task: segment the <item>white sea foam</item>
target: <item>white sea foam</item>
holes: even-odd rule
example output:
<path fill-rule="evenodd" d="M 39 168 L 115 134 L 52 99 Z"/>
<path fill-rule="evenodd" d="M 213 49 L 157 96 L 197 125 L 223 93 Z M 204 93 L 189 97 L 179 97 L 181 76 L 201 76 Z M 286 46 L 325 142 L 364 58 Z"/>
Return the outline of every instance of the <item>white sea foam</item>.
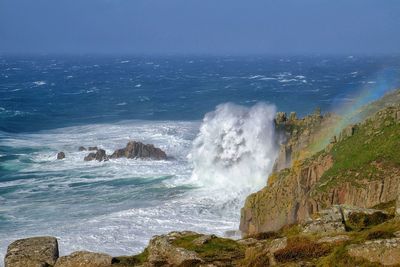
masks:
<path fill-rule="evenodd" d="M 276 152 L 273 121 L 276 107 L 261 103 L 249 108 L 232 104 L 227 104 L 219 105 L 215 111 L 207 114 L 204 119 L 199 134 L 195 140 L 189 159 L 193 160 L 194 168 L 192 179 L 203 186 L 209 187 L 226 188 L 235 189 L 236 191 L 250 188 L 253 189 L 259 187 L 265 184 L 267 174 L 271 169 L 276 156 Z"/>
<path fill-rule="evenodd" d="M 32 83 L 35 84 L 37 86 L 41 86 L 47 84 L 47 82 L 45 81 L 36 81 Z"/>
<path fill-rule="evenodd" d="M 36 235 L 53 235 L 59 238 L 61 255 L 82 249 L 105 252 L 114 255 L 137 253 L 144 248 L 152 235 L 165 233 L 174 230 L 191 230 L 222 235 L 228 230 L 237 230 L 240 217 L 240 209 L 247 194 L 264 186 L 276 154 L 273 129 L 274 107 L 266 104 L 258 104 L 250 108 L 224 103 L 205 116 L 203 122 L 174 122 L 124 121 L 112 124 L 97 124 L 70 127 L 31 134 L 8 134 L 3 136 L 0 144 L 21 151 L 30 151 L 25 153 L 18 152 L 18 158 L 6 162 L 3 166 L 13 171 L 20 179 L 0 183 L 1 189 L 10 191 L 1 201 L 2 212 L 8 223 L 8 228 L 0 228 L 0 257 L 4 256 L 7 245 L 15 239 Z M 78 146 L 98 146 L 105 149 L 109 154 L 118 148 L 124 147 L 130 139 L 152 144 L 165 150 L 172 160 L 160 161 L 120 159 L 103 162 L 84 162 L 83 158 L 88 152 L 78 152 Z M 57 151 L 63 151 L 67 154 L 65 160 L 56 160 Z"/>

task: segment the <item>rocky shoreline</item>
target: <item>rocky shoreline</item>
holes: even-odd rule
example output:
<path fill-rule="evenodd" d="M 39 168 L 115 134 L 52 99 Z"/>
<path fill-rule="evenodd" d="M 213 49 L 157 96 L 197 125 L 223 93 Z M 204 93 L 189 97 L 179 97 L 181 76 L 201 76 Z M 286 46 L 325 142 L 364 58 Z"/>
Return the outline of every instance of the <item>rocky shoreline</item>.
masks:
<path fill-rule="evenodd" d="M 364 107 L 352 115 L 360 118 L 359 122 L 349 124 L 347 120 L 333 114 L 322 115 L 319 110 L 303 118 L 297 118 L 296 114 L 277 113 L 276 128 L 284 138 L 272 173 L 266 187 L 248 197 L 242 210 L 240 228 L 243 239 L 237 240 L 192 232 L 175 232 L 153 237 L 143 252 L 139 255 L 114 257 L 105 254 L 82 251 L 59 257 L 58 240 L 53 237 L 36 237 L 18 240 L 9 245 L 5 259 L 5 267 L 75 267 L 179 266 L 318 266 L 400 266 L 400 199 L 399 195 L 400 171 L 400 89 L 390 93 L 379 100 Z M 117 150 L 110 156 L 103 150 L 97 148 L 87 156 L 87 160 L 103 160 L 120 157 L 166 159 L 166 153 L 153 146 L 132 141 L 125 148 Z M 66 155 L 59 154 L 60 159 Z"/>
<path fill-rule="evenodd" d="M 128 158 L 129 159 L 142 159 L 161 160 L 165 160 L 168 158 L 166 153 L 162 149 L 158 148 L 151 144 L 145 144 L 141 142 L 135 141 L 129 141 L 125 148 L 118 149 L 114 151 L 111 155 L 107 155 L 105 150 L 97 147 L 97 146 L 87 148 L 81 145 L 78 149 L 80 151 L 94 151 L 96 152 L 91 152 L 84 157 L 84 161 L 91 161 L 95 160 L 100 162 L 103 161 L 107 161 L 110 159 Z M 60 160 L 67 158 L 65 152 L 61 151 L 57 153 L 57 159 Z"/>

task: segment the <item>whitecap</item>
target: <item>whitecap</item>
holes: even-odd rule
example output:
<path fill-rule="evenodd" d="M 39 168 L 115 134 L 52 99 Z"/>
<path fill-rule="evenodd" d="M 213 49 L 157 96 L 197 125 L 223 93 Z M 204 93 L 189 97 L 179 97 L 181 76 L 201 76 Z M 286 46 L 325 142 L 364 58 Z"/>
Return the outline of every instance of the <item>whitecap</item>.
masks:
<path fill-rule="evenodd" d="M 45 81 L 36 81 L 32 83 L 35 84 L 37 86 L 47 85 L 46 84 L 48 83 Z"/>

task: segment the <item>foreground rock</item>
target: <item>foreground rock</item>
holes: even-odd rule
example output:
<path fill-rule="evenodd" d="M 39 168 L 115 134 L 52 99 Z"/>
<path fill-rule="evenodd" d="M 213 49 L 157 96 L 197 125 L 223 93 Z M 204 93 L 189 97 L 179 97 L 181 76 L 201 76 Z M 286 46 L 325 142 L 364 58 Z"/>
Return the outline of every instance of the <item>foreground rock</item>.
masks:
<path fill-rule="evenodd" d="M 58 160 L 64 159 L 65 157 L 65 153 L 63 152 L 58 152 L 57 157 Z"/>
<path fill-rule="evenodd" d="M 101 161 L 106 161 L 110 158 L 106 155 L 106 151 L 102 149 L 98 149 L 96 153 L 90 153 L 83 159 L 86 161 L 90 161 L 94 160 Z"/>
<path fill-rule="evenodd" d="M 7 253 L 4 260 L 5 267 L 42 267 L 53 266 L 56 262 L 59 255 L 57 238 L 51 237 L 33 237 L 31 238 L 23 239 L 15 241 L 8 246 Z"/>
<path fill-rule="evenodd" d="M 78 251 L 66 256 L 60 257 L 57 261 L 54 267 L 110 267 L 112 263 L 113 258 L 110 256 L 106 254 L 90 252 L 86 251 Z"/>
<path fill-rule="evenodd" d="M 169 234 L 161 236 L 156 236 L 151 239 L 148 248 L 148 252 L 149 254 L 148 259 L 149 263 L 155 266 L 160 266 L 164 264 L 168 264 L 174 266 L 195 266 L 203 262 L 203 261 L 195 252 L 173 245 L 173 241 L 186 236 L 197 234 L 192 232 L 173 232 Z"/>
<path fill-rule="evenodd" d="M 133 141 L 129 141 L 125 148 L 119 149 L 114 152 L 114 153 L 109 157 L 114 159 L 116 158 L 120 158 L 125 157 L 129 159 L 142 158 L 148 158 L 158 160 L 163 160 L 167 159 L 167 156 L 165 152 L 151 144 L 144 144 L 140 142 Z"/>
<path fill-rule="evenodd" d="M 400 238 L 394 238 L 390 239 L 383 239 L 379 240 L 367 241 L 365 243 L 359 244 L 350 245 L 348 248 L 348 254 L 353 257 L 362 258 L 370 262 L 379 263 L 386 266 L 391 265 L 398 265 L 400 262 Z"/>

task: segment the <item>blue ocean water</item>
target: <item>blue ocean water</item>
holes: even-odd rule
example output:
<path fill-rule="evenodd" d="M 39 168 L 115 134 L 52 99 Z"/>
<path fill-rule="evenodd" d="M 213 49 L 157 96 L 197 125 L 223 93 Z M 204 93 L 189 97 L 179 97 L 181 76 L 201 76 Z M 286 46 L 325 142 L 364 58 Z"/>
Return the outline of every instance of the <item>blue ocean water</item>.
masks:
<path fill-rule="evenodd" d="M 264 186 L 276 153 L 273 141 L 272 119 L 275 111 L 295 111 L 302 116 L 321 106 L 323 111 L 329 111 L 358 97 L 362 90 L 382 92 L 400 86 L 400 57 L 215 57 L 120 57 L 70 56 L 4 57 L 0 59 L 0 256 L 4 255 L 7 246 L 13 239 L 35 235 L 53 235 L 59 237 L 62 255 L 80 249 L 106 252 L 115 255 L 136 253 L 144 247 L 152 235 L 182 229 L 221 234 L 238 228 L 240 208 L 246 195 Z M 109 153 L 133 139 L 159 146 L 175 159 L 166 161 L 116 160 L 105 162 L 83 162 L 84 152 L 78 152 L 78 146 L 101 146 Z M 67 158 L 58 162 L 54 157 L 58 151 L 65 151 Z"/>

